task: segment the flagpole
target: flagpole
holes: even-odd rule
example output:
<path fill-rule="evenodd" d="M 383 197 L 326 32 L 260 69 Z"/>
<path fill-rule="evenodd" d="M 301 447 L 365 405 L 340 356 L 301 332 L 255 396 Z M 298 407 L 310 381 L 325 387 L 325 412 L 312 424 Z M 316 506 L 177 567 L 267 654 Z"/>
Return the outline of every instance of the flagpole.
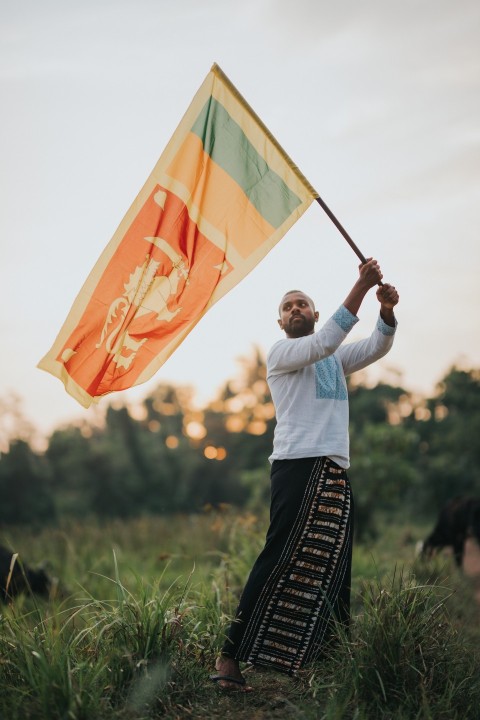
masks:
<path fill-rule="evenodd" d="M 336 217 L 325 203 L 320 196 L 316 196 L 316 200 L 343 236 L 353 250 L 364 265 L 367 261 L 365 257 L 360 250 L 348 233 Z"/>

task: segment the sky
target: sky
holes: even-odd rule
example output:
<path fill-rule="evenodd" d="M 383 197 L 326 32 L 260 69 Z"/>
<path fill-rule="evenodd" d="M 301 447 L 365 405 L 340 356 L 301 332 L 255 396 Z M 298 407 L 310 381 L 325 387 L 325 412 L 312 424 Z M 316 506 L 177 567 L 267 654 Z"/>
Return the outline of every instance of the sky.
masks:
<path fill-rule="evenodd" d="M 22 413 L 44 436 L 68 422 L 98 418 L 111 401 L 134 405 L 162 382 L 195 386 L 199 404 L 210 400 L 226 380 L 240 373 L 239 358 L 251 356 L 255 345 L 265 352 L 282 335 L 276 323 L 278 302 L 287 289 L 300 288 L 313 297 L 324 321 L 339 307 L 358 275 L 358 258 L 315 202 L 266 258 L 207 314 L 149 383 L 102 400 L 97 408 L 86 411 L 65 392 L 60 381 L 35 367 L 53 342 L 81 286 L 152 169 L 214 61 L 220 65 L 348 231 L 365 256 L 379 260 L 386 280 L 399 289 L 398 332 L 392 352 L 369 374 L 370 382 L 382 378 L 424 395 L 432 395 L 438 382 L 454 364 L 465 369 L 480 366 L 480 329 L 477 315 L 480 297 L 480 4 L 474 0 L 338 0 L 244 0 L 240 3 L 227 0 L 0 0 L 0 196 L 0 267 L 4 293 L 0 316 L 0 405 L 20 397 Z M 370 335 L 379 305 L 372 291 L 363 304 L 351 340 Z"/>

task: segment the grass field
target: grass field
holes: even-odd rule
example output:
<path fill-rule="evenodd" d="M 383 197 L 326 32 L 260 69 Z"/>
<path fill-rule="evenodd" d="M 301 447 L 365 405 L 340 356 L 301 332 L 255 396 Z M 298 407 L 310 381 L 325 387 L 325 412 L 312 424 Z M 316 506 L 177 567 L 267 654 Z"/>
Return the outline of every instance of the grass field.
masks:
<path fill-rule="evenodd" d="M 22 528 L 3 528 L 0 539 L 30 564 L 48 560 L 52 574 L 60 579 L 48 601 L 21 596 L 12 604 L 0 606 L 0 717 L 5 720 L 45 719 L 98 720 L 164 718 L 268 718 L 381 720 L 479 720 L 480 712 L 479 606 L 475 598 L 477 580 L 456 571 L 447 554 L 426 564 L 414 559 L 415 542 L 425 535 L 427 528 L 386 523 L 375 542 L 355 547 L 353 574 L 353 626 L 350 638 L 341 637 L 330 658 L 304 669 L 293 679 L 259 668 L 246 670 L 255 692 L 224 694 L 208 681 L 224 630 L 234 610 L 242 584 L 262 543 L 267 521 L 225 508 L 192 517 L 146 518 L 125 522 L 72 524 L 36 532 Z"/>

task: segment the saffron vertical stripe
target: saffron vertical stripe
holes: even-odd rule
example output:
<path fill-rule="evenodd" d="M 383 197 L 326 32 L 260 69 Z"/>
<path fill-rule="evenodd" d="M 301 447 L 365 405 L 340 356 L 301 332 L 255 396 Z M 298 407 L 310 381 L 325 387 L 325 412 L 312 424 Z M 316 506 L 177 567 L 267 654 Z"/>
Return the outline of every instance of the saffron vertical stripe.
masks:
<path fill-rule="evenodd" d="M 246 258 L 272 235 L 275 229 L 255 207 L 235 180 L 206 153 L 200 140 L 197 135 L 190 133 L 167 170 L 170 176 L 183 184 L 188 191 L 193 203 L 201 208 L 202 216 L 225 236 L 227 243 L 232 243 L 242 258 Z"/>

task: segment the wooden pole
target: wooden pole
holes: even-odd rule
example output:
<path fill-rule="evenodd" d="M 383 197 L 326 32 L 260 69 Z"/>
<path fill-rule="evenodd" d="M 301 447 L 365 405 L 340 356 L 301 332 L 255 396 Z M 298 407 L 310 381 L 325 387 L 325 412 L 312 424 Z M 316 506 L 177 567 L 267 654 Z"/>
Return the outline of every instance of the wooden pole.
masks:
<path fill-rule="evenodd" d="M 324 202 L 319 195 L 316 200 L 346 240 L 361 261 L 362 263 L 366 263 L 366 258 L 359 249 L 345 229 L 341 224 L 336 217 L 329 208 Z"/>
<path fill-rule="evenodd" d="M 316 196 L 316 200 L 333 223 L 337 228 L 363 264 L 365 264 L 367 261 L 365 257 L 348 233 L 330 209 L 325 203 L 320 196 Z M 377 285 L 382 286 L 383 282 L 380 281 Z"/>

